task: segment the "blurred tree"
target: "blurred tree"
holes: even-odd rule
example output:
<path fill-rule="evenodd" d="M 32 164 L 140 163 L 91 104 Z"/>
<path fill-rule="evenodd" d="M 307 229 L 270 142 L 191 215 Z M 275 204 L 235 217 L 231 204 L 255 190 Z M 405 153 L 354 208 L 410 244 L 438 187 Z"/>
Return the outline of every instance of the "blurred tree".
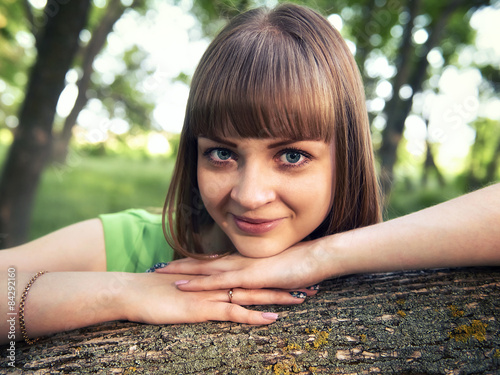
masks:
<path fill-rule="evenodd" d="M 335 3 L 335 8 L 341 16 L 348 14 L 344 32 L 349 40 L 353 41 L 356 48 L 356 57 L 365 81 L 368 100 L 377 99 L 377 90 L 382 82 L 390 84 L 391 94 L 386 96 L 382 110 L 369 107 L 372 117 L 380 114 L 385 120 L 385 125 L 381 133 L 381 139 L 377 154 L 380 164 L 380 175 L 383 192 L 387 197 L 392 187 L 394 169 L 397 159 L 397 152 L 405 126 L 405 121 L 410 113 L 415 95 L 423 91 L 429 78 L 433 75 L 439 77 L 445 65 L 455 58 L 459 46 L 472 43 L 474 34 L 468 21 L 474 10 L 481 6 L 487 5 L 489 1 L 471 0 L 453 0 L 438 2 L 422 0 L 403 1 L 399 0 L 367 0 L 365 1 L 347 1 L 343 4 Z M 440 71 L 430 71 L 428 54 L 432 51 L 440 53 L 444 63 Z M 428 148 L 424 171 L 434 170 L 440 176 L 433 158 L 432 150 Z M 389 74 L 383 72 L 383 64 L 379 70 L 369 67 L 382 57 L 386 58 Z M 344 7 L 351 8 L 347 13 Z"/>
<path fill-rule="evenodd" d="M 99 22 L 94 26 L 88 44 L 80 46 L 78 53 L 78 60 L 74 67 L 80 71 L 80 77 L 77 83 L 78 94 L 73 107 L 69 115 L 65 118 L 63 127 L 61 132 L 55 135 L 52 153 L 52 159 L 60 164 L 65 161 L 68 151 L 68 147 L 72 136 L 72 131 L 78 116 L 87 103 L 89 97 L 88 90 L 91 84 L 91 76 L 94 71 L 93 64 L 97 56 L 101 51 L 105 45 L 108 35 L 112 30 L 114 25 L 120 18 L 127 8 L 134 8 L 145 3 L 143 0 L 134 0 L 129 7 L 125 6 L 120 0 L 110 0 L 99 18 Z"/>
<path fill-rule="evenodd" d="M 4 124 L 11 128 L 17 126 L 18 121 L 16 116 L 18 108 L 18 103 L 21 102 L 27 80 L 27 70 L 32 64 L 35 56 L 31 52 L 34 46 L 35 39 L 27 26 L 25 14 L 25 3 L 21 1 L 0 2 L 0 115 L 0 126 Z"/>
<path fill-rule="evenodd" d="M 35 194 L 39 176 L 49 157 L 59 165 L 63 164 L 68 151 L 68 145 L 72 136 L 72 130 L 78 116 L 90 97 L 99 96 L 104 99 L 105 106 L 111 114 L 118 108 L 123 108 L 127 118 L 132 122 L 146 127 L 150 125 L 148 113 L 152 110 L 152 104 L 142 99 L 136 88 L 138 79 L 131 73 L 138 69 L 140 64 L 132 59 L 125 57 L 128 68 L 126 73 L 116 76 L 113 83 L 105 84 L 95 74 L 93 65 L 96 58 L 106 43 L 108 34 L 112 31 L 114 25 L 127 9 L 138 8 L 145 9 L 145 0 L 133 0 L 129 7 L 119 0 L 110 0 L 102 6 L 93 6 L 79 16 L 80 30 L 64 34 L 68 40 L 74 38 L 72 47 L 77 47 L 77 51 L 71 55 L 70 65 L 59 65 L 59 73 L 62 77 L 62 86 L 51 85 L 56 100 L 44 109 L 51 114 L 51 123 L 49 128 L 47 117 L 44 129 L 47 143 L 42 156 L 34 157 L 37 173 L 30 172 L 19 164 L 13 169 L 12 159 L 19 151 L 15 141 L 10 150 L 11 157 L 4 164 L 4 176 L 1 181 L 1 189 L 0 203 L 9 200 L 9 210 L 4 210 L 0 223 L 0 232 L 4 239 L 0 244 L 0 248 L 23 242 L 26 238 L 33 198 L 28 196 Z M 17 124 L 23 121 L 22 117 L 23 113 L 34 113 L 32 99 L 26 93 L 18 121 L 15 115 L 17 104 L 23 100 L 23 85 L 28 67 L 32 59 L 25 57 L 35 55 L 28 41 L 34 38 L 38 54 L 37 61 L 47 57 L 40 54 L 40 46 L 52 43 L 46 39 L 54 38 L 54 33 L 47 35 L 45 24 L 54 19 L 64 6 L 58 2 L 48 2 L 43 10 L 36 9 L 27 2 L 12 2 L 0 10 L 0 15 L 7 14 L 9 21 L 3 28 L 0 16 L 0 38 L 9 43 L 2 44 L 5 58 L 0 61 L 0 77 L 10 79 L 4 84 L 15 99 L 10 102 L 0 101 L 0 117 L 4 117 L 8 126 L 12 123 L 15 132 L 20 134 L 27 125 L 23 123 L 16 128 Z M 80 74 L 77 84 L 78 94 L 71 112 L 64 120 L 55 116 L 55 105 L 66 83 L 65 77 L 70 67 Z M 22 183 L 29 187 L 28 192 L 18 188 L 16 180 L 12 176 L 12 170 L 18 170 L 16 176 L 21 182 L 22 170 L 27 173 Z M 82 30 L 92 35 L 87 44 L 80 35 Z M 40 73 L 32 72 L 31 84 L 37 84 Z M 63 53 L 67 54 L 62 47 L 56 53 L 52 51 L 52 59 Z M 87 20 L 87 12 L 91 13 Z M 45 66 L 41 69 L 51 69 Z M 34 156 L 24 156 L 29 159 Z M 14 224 L 7 226 L 7 222 Z M 10 196 L 5 192 L 10 191 Z"/>
<path fill-rule="evenodd" d="M 64 86 L 65 75 L 71 64 L 77 50 L 79 34 L 86 23 L 90 0 L 74 0 L 60 5 L 57 1 L 48 3 L 43 15 L 46 25 L 43 32 L 38 36 L 36 45 L 38 53 L 37 59 L 31 71 L 24 101 L 20 111 L 19 124 L 16 129 L 14 140 L 5 163 L 0 184 L 0 231 L 3 235 L 1 246 L 11 246 L 21 243 L 26 239 L 32 204 L 42 171 L 49 156 L 51 144 L 51 133 L 57 101 Z"/>
<path fill-rule="evenodd" d="M 401 46 L 404 50 L 397 65 L 398 69 L 393 86 L 394 96 L 387 102 L 385 110 L 387 121 L 383 134 L 382 145 L 378 151 L 381 163 L 381 180 L 384 193 L 389 193 L 392 183 L 396 152 L 404 127 L 405 120 L 410 112 L 414 95 L 422 90 L 425 82 L 430 76 L 428 71 L 429 63 L 428 55 L 430 51 L 437 47 L 443 52 L 445 62 L 449 61 L 450 57 L 454 54 L 458 45 L 465 43 L 471 43 L 473 34 L 468 22 L 463 22 L 469 19 L 467 15 L 475 7 L 489 3 L 487 1 L 477 1 L 455 0 L 446 2 L 421 2 L 422 9 L 418 11 L 418 1 L 413 2 L 409 12 L 410 18 L 405 27 Z M 425 29 L 429 35 L 427 41 L 419 46 L 412 43 L 409 36 L 417 25 L 416 20 L 421 14 L 428 15 L 430 19 Z M 411 90 L 411 94 L 407 97 L 403 98 L 398 94 L 403 84 L 407 84 Z M 431 149 L 427 148 L 426 166 L 433 165 L 436 172 L 435 163 L 432 159 Z M 407 71 L 407 77 L 403 77 L 398 73 L 403 70 Z M 413 47 L 405 48 L 406 43 Z"/>

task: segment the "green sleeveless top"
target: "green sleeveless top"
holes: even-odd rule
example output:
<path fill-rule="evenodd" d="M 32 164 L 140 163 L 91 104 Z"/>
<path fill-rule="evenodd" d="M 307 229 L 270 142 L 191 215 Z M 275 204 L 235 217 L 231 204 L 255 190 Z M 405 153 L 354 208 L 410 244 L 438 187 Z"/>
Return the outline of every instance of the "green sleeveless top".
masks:
<path fill-rule="evenodd" d="M 131 209 L 117 213 L 100 215 L 99 217 L 103 224 L 104 232 L 106 255 L 107 271 L 132 272 L 144 272 L 158 263 L 169 262 L 173 259 L 173 249 L 169 246 L 164 237 L 162 228 L 161 215 L 157 214 L 153 214 L 141 209 Z"/>

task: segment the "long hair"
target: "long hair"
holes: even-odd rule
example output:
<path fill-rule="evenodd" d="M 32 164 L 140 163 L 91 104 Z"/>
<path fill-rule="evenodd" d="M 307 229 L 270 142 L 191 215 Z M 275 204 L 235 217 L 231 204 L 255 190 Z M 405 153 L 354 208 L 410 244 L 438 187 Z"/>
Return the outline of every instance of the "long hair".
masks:
<path fill-rule="evenodd" d="M 193 76 L 175 168 L 163 211 L 163 227 L 168 243 L 175 249 L 177 257 L 188 256 L 204 259 L 200 231 L 205 225 L 213 222 L 202 203 L 197 182 L 197 137 L 243 137 L 333 141 L 335 152 L 335 180 L 332 206 L 325 220 L 307 239 L 312 239 L 373 224 L 381 220 L 378 185 L 376 174 L 363 86 L 354 58 L 341 36 L 324 17 L 306 7 L 290 4 L 282 4 L 272 10 L 261 8 L 248 11 L 234 18 L 216 37 L 205 52 Z"/>

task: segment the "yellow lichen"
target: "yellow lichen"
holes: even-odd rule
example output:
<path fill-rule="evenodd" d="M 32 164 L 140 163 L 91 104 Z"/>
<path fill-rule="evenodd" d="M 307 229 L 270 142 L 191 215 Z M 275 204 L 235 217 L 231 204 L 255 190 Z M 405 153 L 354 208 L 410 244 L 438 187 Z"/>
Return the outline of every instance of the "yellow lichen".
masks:
<path fill-rule="evenodd" d="M 365 334 L 361 334 L 360 337 L 360 341 L 364 343 L 368 342 L 367 341 L 367 335 Z"/>
<path fill-rule="evenodd" d="M 293 357 L 288 359 L 284 359 L 283 361 L 276 363 L 273 367 L 273 371 L 275 375 L 289 375 L 292 373 L 296 373 L 300 372 L 300 370 L 296 363 L 295 359 Z"/>
<path fill-rule="evenodd" d="M 479 341 L 486 341 L 486 327 L 488 326 L 479 320 L 473 320 L 470 325 L 461 325 L 455 328 L 453 332 L 449 332 L 449 337 L 454 340 L 458 342 L 466 342 L 473 337 Z"/>
<path fill-rule="evenodd" d="M 498 349 L 496 349 L 494 355 L 493 353 L 493 357 L 498 359 L 499 357 L 500 359 L 500 350 Z"/>
<path fill-rule="evenodd" d="M 317 368 L 315 367 L 311 367 L 313 366 L 309 367 L 308 370 L 312 373 L 310 374 L 315 375 L 317 370 Z"/>
<path fill-rule="evenodd" d="M 464 311 L 460 310 L 455 306 L 453 305 L 448 306 L 448 307 L 450 310 L 453 317 L 462 317 L 464 315 Z"/>
<path fill-rule="evenodd" d="M 288 351 L 293 350 L 301 350 L 301 348 L 299 344 L 295 343 L 289 343 L 286 347 L 285 349 Z"/>
<path fill-rule="evenodd" d="M 404 311 L 400 310 L 396 312 L 398 313 L 397 314 L 403 318 L 407 317 L 406 316 L 406 313 Z"/>
<path fill-rule="evenodd" d="M 328 341 L 327 341 L 329 334 L 329 333 L 325 331 L 321 331 L 316 334 L 316 337 L 313 343 L 314 348 L 318 349 L 319 348 L 322 346 L 326 345 Z"/>
<path fill-rule="evenodd" d="M 395 302 L 399 305 L 404 305 L 406 301 L 403 299 L 399 299 Z"/>
<path fill-rule="evenodd" d="M 307 328 L 306 327 L 305 332 L 309 334 L 314 334 L 315 336 L 314 340 L 312 344 L 315 349 L 317 349 L 327 344 L 327 340 L 329 335 L 329 331 L 331 331 L 331 328 L 326 331 L 318 331 L 317 329 L 313 328 L 311 329 Z M 306 351 L 312 347 L 310 345 L 306 343 L 305 347 Z"/>

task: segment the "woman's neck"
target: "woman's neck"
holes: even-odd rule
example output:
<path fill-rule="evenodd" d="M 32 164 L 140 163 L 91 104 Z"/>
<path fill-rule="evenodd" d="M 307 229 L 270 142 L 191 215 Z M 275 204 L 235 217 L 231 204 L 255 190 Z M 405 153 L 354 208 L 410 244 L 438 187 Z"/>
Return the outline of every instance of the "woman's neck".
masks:
<path fill-rule="evenodd" d="M 206 227 L 201 231 L 202 237 L 202 246 L 206 254 L 213 254 L 217 253 L 220 254 L 228 252 L 232 252 L 236 251 L 233 244 L 226 235 L 215 222 Z"/>

